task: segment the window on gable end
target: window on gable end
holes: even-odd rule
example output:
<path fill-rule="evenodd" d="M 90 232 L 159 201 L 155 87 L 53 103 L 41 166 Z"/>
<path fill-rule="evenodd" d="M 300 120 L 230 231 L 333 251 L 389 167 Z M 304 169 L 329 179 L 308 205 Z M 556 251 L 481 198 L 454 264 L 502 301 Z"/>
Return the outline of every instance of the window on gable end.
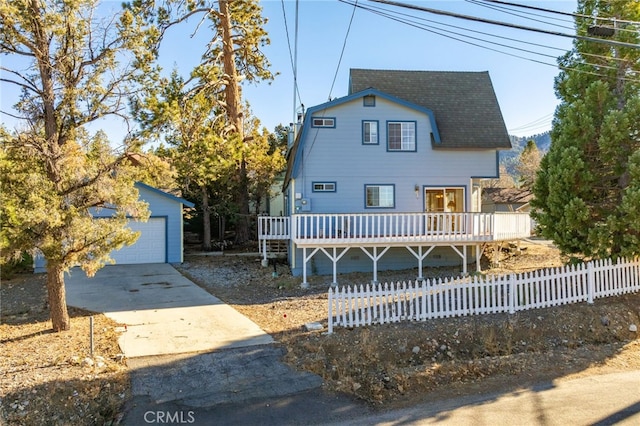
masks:
<path fill-rule="evenodd" d="M 376 97 L 373 95 L 367 95 L 363 97 L 363 106 L 368 107 L 375 107 L 376 101 Z"/>

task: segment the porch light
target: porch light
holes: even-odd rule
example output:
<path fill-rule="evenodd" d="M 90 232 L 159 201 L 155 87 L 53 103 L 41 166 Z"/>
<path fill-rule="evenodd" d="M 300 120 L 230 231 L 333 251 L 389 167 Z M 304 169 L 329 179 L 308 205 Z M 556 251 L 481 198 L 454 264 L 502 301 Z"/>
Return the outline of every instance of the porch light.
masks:
<path fill-rule="evenodd" d="M 419 198 L 419 195 L 420 189 L 417 183 L 414 187 L 414 191 L 415 191 L 416 198 Z"/>

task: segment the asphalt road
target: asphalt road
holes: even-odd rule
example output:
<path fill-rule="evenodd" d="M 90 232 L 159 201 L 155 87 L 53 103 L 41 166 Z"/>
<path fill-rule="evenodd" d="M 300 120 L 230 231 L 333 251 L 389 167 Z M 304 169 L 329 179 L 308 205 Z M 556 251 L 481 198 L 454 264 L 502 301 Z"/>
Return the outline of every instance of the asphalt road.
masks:
<path fill-rule="evenodd" d="M 640 371 L 634 371 L 546 383 L 513 392 L 468 396 L 430 402 L 426 401 L 410 408 L 388 411 L 379 411 L 363 403 L 344 396 L 329 394 L 320 388 L 316 388 L 284 396 L 265 397 L 236 403 L 225 403 L 208 406 L 195 406 L 186 399 L 155 403 L 146 398 L 134 399 L 123 424 L 137 425 L 143 424 L 244 425 L 478 425 L 573 425 L 640 425 Z"/>

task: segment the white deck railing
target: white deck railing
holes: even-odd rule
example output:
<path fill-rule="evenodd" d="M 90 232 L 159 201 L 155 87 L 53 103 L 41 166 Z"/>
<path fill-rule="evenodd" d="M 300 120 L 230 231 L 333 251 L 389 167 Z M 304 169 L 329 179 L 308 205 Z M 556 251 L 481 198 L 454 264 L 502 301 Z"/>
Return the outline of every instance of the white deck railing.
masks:
<path fill-rule="evenodd" d="M 282 217 L 258 216 L 258 240 L 286 240 L 290 239 L 290 217 Z"/>
<path fill-rule="evenodd" d="M 511 240 L 529 237 L 531 233 L 530 216 L 526 213 L 403 213 L 375 214 L 297 214 L 289 217 L 258 217 L 258 240 L 275 239 L 291 239 L 298 244 L 330 244 L 410 242 L 474 242 Z"/>

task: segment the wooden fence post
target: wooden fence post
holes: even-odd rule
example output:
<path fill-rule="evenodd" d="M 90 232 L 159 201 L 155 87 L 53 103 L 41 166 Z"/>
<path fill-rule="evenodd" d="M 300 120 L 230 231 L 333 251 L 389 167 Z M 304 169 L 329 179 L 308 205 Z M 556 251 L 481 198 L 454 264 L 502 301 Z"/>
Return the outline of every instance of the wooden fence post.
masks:
<path fill-rule="evenodd" d="M 593 261 L 587 262 L 587 293 L 588 291 L 587 300 L 587 304 L 594 304 L 595 282 L 595 276 L 593 266 Z"/>
<path fill-rule="evenodd" d="M 516 289 L 516 284 L 515 273 L 514 275 L 513 273 L 509 275 L 508 285 L 509 297 L 509 314 L 514 314 L 515 312 L 516 294 L 517 287 Z"/>
<path fill-rule="evenodd" d="M 328 295 L 328 306 L 329 304 L 328 313 L 328 334 L 332 334 L 333 332 L 333 294 L 334 294 L 333 290 L 330 286 L 329 288 Z"/>

